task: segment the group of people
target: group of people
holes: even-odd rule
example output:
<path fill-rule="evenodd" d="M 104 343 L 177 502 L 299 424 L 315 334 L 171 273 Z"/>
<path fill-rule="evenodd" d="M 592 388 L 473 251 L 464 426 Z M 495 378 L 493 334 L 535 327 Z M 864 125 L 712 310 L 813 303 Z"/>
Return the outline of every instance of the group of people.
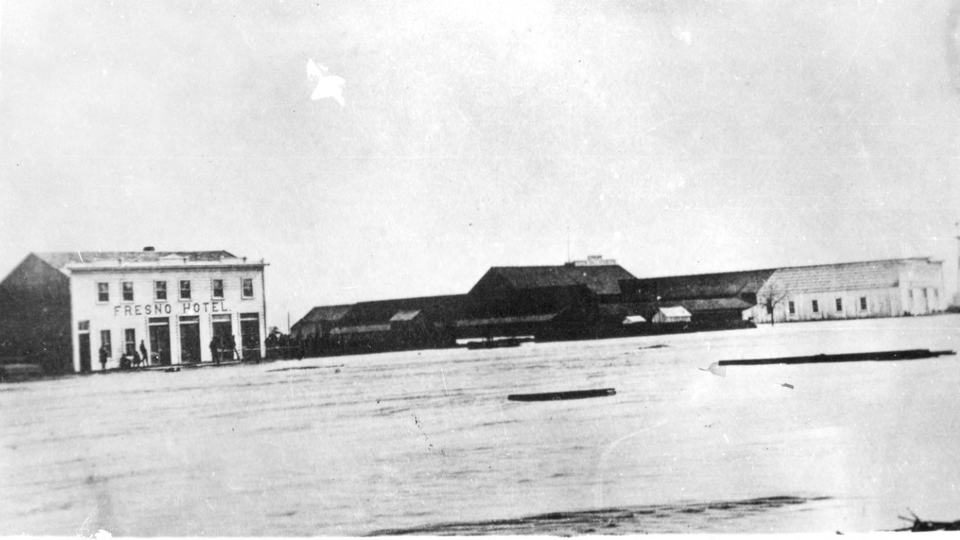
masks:
<path fill-rule="evenodd" d="M 139 352 L 134 348 L 129 352 L 123 354 L 120 359 L 120 368 L 128 368 L 132 366 L 141 366 L 144 362 L 149 363 L 149 357 L 147 349 L 142 339 L 139 348 Z M 106 365 L 111 351 L 105 343 L 99 348 L 99 360 L 102 370 L 106 370 Z"/>
<path fill-rule="evenodd" d="M 225 352 L 231 360 L 241 360 L 240 355 L 236 348 L 236 343 L 234 335 L 229 334 L 227 335 L 218 335 L 214 336 L 209 345 L 212 357 L 215 363 L 219 365 L 223 358 Z"/>
<path fill-rule="evenodd" d="M 268 358 L 281 359 L 303 359 L 310 351 L 309 343 L 300 336 L 292 336 L 283 334 L 278 331 L 274 330 L 267 336 L 266 341 L 267 354 Z"/>

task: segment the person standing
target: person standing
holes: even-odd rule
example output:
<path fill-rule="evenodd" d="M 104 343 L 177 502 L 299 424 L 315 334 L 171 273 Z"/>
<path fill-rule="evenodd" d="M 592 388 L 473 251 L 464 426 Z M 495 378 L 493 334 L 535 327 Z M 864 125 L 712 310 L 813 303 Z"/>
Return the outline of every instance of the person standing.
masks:
<path fill-rule="evenodd" d="M 146 348 L 143 340 L 141 340 L 140 347 L 140 354 L 142 361 L 148 365 L 152 364 L 149 360 L 148 352 Z"/>
<path fill-rule="evenodd" d="M 214 336 L 209 345 L 211 353 L 211 358 L 218 366 L 220 363 L 220 359 L 218 341 L 218 337 Z"/>
<path fill-rule="evenodd" d="M 108 352 L 107 348 L 104 343 L 99 350 L 99 361 L 101 364 L 101 370 L 106 370 L 106 364 L 108 356 Z"/>
<path fill-rule="evenodd" d="M 240 360 L 240 356 L 236 348 L 236 343 L 234 335 L 230 334 L 227 339 L 227 348 L 231 355 L 231 360 Z"/>

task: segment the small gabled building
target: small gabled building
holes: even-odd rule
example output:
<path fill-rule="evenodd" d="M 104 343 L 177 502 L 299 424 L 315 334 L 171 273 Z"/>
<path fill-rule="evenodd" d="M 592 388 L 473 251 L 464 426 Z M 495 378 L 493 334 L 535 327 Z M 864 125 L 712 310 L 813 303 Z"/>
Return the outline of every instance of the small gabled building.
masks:
<path fill-rule="evenodd" d="M 651 318 L 651 322 L 658 324 L 668 324 L 687 323 L 691 322 L 691 313 L 681 306 L 672 306 L 670 307 L 659 307 L 655 313 Z"/>

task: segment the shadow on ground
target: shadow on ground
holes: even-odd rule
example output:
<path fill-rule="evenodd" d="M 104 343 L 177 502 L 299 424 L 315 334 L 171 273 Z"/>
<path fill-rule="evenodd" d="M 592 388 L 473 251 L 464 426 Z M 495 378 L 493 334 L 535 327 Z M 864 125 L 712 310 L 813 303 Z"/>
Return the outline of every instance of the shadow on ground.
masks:
<path fill-rule="evenodd" d="M 737 519 L 774 510 L 831 499 L 827 497 L 806 498 L 791 496 L 776 496 L 744 500 L 689 504 L 654 505 L 583 511 L 549 513 L 515 519 L 441 524 L 405 529 L 390 529 L 374 531 L 370 536 L 395 535 L 557 535 L 564 536 L 588 534 L 611 534 L 706 532 L 718 530 L 720 522 Z"/>

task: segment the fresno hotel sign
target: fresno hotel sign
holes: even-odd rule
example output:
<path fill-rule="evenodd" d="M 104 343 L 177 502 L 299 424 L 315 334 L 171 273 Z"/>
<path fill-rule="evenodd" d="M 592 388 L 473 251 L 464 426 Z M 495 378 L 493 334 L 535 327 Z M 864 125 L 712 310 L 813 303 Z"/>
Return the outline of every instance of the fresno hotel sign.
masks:
<path fill-rule="evenodd" d="M 181 302 L 178 308 L 174 308 L 172 304 L 137 304 L 113 305 L 114 316 L 130 316 L 174 314 L 222 313 L 227 312 L 223 299 L 219 301 L 195 302 Z"/>
<path fill-rule="evenodd" d="M 265 320 L 264 260 L 252 261 L 234 256 L 225 251 L 160 253 L 147 248 L 142 252 L 102 253 L 84 253 L 85 258 L 67 264 L 62 270 L 70 276 L 71 317 L 74 370 L 79 371 L 101 370 L 100 351 L 103 346 L 107 354 L 106 369 L 119 367 L 121 357 L 146 349 L 149 365 L 168 365 L 213 362 L 215 354 L 227 358 L 258 358 L 264 356 Z M 232 337 L 234 347 L 228 347 Z"/>

